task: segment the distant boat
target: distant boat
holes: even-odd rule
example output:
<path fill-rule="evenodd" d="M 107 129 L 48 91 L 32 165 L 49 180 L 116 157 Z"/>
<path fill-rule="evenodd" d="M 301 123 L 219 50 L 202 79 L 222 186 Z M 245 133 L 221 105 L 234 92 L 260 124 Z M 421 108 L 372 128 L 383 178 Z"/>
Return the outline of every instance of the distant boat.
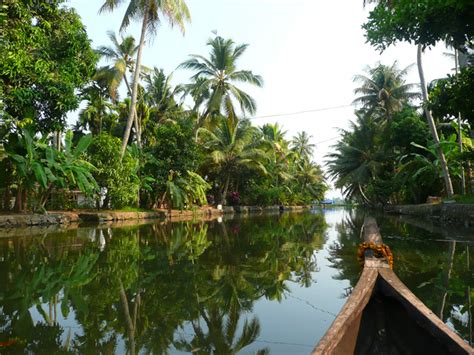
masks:
<path fill-rule="evenodd" d="M 418 299 L 398 278 L 391 268 L 392 259 L 390 250 L 384 245 L 375 219 L 370 217 L 365 219 L 362 233 L 364 242 L 359 249 L 359 256 L 363 259 L 364 267 L 360 278 L 346 303 L 326 333 L 315 348 L 312 354 L 474 354 L 474 349 L 470 346 L 453 331 Z"/>

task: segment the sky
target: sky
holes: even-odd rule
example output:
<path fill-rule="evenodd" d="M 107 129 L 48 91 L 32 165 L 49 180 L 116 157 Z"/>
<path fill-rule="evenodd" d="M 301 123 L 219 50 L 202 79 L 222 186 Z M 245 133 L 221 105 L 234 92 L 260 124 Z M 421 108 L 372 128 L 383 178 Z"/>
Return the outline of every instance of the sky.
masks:
<path fill-rule="evenodd" d="M 391 65 L 396 59 L 401 69 L 416 62 L 416 47 L 407 43 L 399 44 L 380 53 L 366 43 L 361 25 L 365 22 L 370 8 L 363 9 L 362 1 L 336 0 L 327 1 L 313 0 L 186 0 L 193 20 L 187 25 L 184 36 L 177 27 L 171 29 L 165 21 L 152 39 L 148 39 L 143 53 L 143 64 L 149 67 L 163 68 L 167 74 L 173 72 L 173 84 L 189 82 L 190 72 L 176 69 L 191 54 L 206 55 L 209 51 L 205 44 L 215 30 L 223 38 L 231 38 L 237 43 L 248 43 L 249 47 L 238 63 L 240 69 L 248 69 L 263 77 L 265 83 L 264 88 L 242 87 L 257 100 L 258 110 L 252 121 L 256 126 L 278 122 L 290 137 L 301 131 L 305 131 L 312 136 L 312 142 L 316 147 L 313 160 L 324 167 L 325 156 L 337 140 L 339 129 L 347 128 L 350 121 L 354 119 L 354 107 L 350 106 L 354 98 L 354 89 L 357 85 L 353 80 L 354 75 L 363 73 L 364 68 L 380 63 Z M 91 0 L 70 0 L 67 4 L 78 12 L 95 47 L 109 44 L 106 32 L 112 30 L 118 33 L 126 6 L 122 6 L 112 13 L 97 13 L 103 1 Z M 428 81 L 445 76 L 455 64 L 442 53 L 448 51 L 442 43 L 433 48 L 427 49 L 423 58 L 426 77 Z M 130 26 L 123 34 L 135 36 L 138 40 L 140 33 L 140 23 Z M 407 77 L 408 82 L 420 82 L 415 65 Z M 341 192 L 330 190 L 328 197 L 339 197 Z M 319 109 L 323 110 L 298 114 L 292 113 Z M 70 123 L 78 115 L 73 113 L 70 117 Z"/>

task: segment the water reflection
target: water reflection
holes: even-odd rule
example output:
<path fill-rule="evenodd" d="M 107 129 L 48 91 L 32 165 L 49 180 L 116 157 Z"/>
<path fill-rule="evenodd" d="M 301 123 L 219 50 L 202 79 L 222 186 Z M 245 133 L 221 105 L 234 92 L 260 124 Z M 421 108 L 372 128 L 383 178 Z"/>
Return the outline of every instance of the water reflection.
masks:
<path fill-rule="evenodd" d="M 242 351 L 262 354 L 282 352 L 281 346 L 293 346 L 286 353 L 308 353 L 329 325 L 357 280 L 361 270 L 355 256 L 363 214 L 339 210 L 325 213 L 265 216 L 209 222 L 160 223 L 118 228 L 84 228 L 35 236 L 0 238 L 0 341 L 14 341 L 0 351 L 44 353 L 162 353 L 233 354 Z M 383 235 L 395 254 L 395 271 L 410 289 L 466 339 L 470 337 L 472 326 L 472 244 L 465 241 L 432 241 L 444 237 L 392 219 L 379 219 Z M 294 331 L 301 335 L 303 340 L 285 343 L 280 337 L 281 332 L 289 332 L 286 324 L 296 324 Z M 308 317 L 295 316 L 298 312 Z"/>
<path fill-rule="evenodd" d="M 82 229 L 60 234 L 2 240 L 0 249 L 1 315 L 0 319 L 1 339 L 14 339 L 17 343 L 7 348 L 11 351 L 54 352 L 120 352 L 122 346 L 132 355 L 141 351 L 163 353 L 172 348 L 199 353 L 236 353 L 254 341 L 260 333 L 258 317 L 241 319 L 243 314 L 250 314 L 254 301 L 262 297 L 271 300 L 281 300 L 287 289 L 286 282 L 294 282 L 309 287 L 317 266 L 313 251 L 323 246 L 326 226 L 322 215 L 285 215 L 280 217 L 238 220 L 228 222 L 156 224 L 124 228 Z M 192 324 L 193 336 L 189 341 L 175 333 L 184 328 L 186 323 Z"/>

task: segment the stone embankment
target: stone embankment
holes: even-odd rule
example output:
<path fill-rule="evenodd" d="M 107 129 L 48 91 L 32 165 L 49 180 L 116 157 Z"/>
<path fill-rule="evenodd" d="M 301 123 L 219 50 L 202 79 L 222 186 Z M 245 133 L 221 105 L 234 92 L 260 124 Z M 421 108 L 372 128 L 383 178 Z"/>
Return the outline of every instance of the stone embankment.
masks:
<path fill-rule="evenodd" d="M 6 229 L 26 227 L 55 225 L 62 226 L 71 226 L 86 222 L 97 223 L 112 223 L 128 221 L 163 220 L 179 221 L 182 220 L 191 220 L 195 218 L 204 219 L 212 219 L 227 214 L 232 214 L 237 213 L 242 214 L 272 212 L 276 212 L 280 211 L 280 206 L 261 207 L 249 206 L 237 206 L 235 207 L 224 207 L 222 211 L 214 208 L 203 208 L 195 210 L 159 210 L 144 212 L 99 211 L 78 211 L 50 212 L 46 214 L 10 214 L 0 215 L 0 229 Z M 302 211 L 306 207 L 296 206 L 284 207 L 283 210 L 293 212 Z"/>
<path fill-rule="evenodd" d="M 65 226 L 66 225 L 73 225 L 86 222 L 99 223 L 104 223 L 130 221 L 157 220 L 185 220 L 195 218 L 204 218 L 220 216 L 223 212 L 212 208 L 205 208 L 194 211 L 160 210 L 145 212 L 97 211 L 99 212 L 90 211 L 56 212 L 50 212 L 46 214 L 14 214 L 0 215 L 0 228 L 8 228 L 55 225 Z"/>
<path fill-rule="evenodd" d="M 277 206 L 267 206 L 263 207 L 259 206 L 225 206 L 222 211 L 226 214 L 232 214 L 236 213 L 239 214 L 260 213 L 277 212 L 281 211 L 288 212 L 299 212 L 310 208 L 310 206 L 281 206 L 275 205 Z"/>
<path fill-rule="evenodd" d="M 444 224 L 459 225 L 466 227 L 474 227 L 474 204 L 443 203 L 439 204 L 404 205 L 387 206 L 384 211 L 389 214 L 395 214 L 411 216 L 428 219 L 437 222 Z"/>

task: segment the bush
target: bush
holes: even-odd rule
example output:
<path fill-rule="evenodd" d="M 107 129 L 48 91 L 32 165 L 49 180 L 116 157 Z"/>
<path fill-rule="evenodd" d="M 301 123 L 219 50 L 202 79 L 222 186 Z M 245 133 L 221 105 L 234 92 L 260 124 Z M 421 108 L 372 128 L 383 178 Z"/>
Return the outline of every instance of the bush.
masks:
<path fill-rule="evenodd" d="M 139 181 L 137 177 L 137 160 L 127 151 L 120 162 L 121 139 L 111 136 L 105 133 L 103 133 L 95 137 L 88 151 L 89 160 L 97 169 L 94 176 L 100 187 L 107 187 L 107 192 L 103 207 L 108 207 L 109 203 L 112 208 L 119 209 L 128 206 L 136 206 L 138 201 Z"/>

